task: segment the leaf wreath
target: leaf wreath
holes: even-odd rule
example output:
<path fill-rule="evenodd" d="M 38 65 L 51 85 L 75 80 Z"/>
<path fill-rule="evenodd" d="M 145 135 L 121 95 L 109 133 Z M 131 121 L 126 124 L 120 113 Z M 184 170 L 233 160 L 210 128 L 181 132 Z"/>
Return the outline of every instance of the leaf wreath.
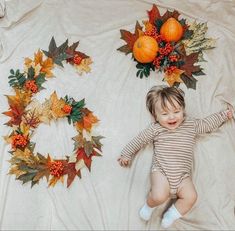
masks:
<path fill-rule="evenodd" d="M 10 109 L 3 113 L 11 119 L 5 124 L 13 129 L 9 135 L 5 136 L 5 141 L 11 145 L 11 158 L 9 161 L 11 165 L 9 173 L 15 175 L 17 179 L 24 183 L 31 182 L 32 187 L 45 177 L 49 183 L 49 186 L 53 186 L 59 181 L 63 182 L 65 176 L 67 176 L 67 187 L 69 187 L 77 176 L 81 178 L 81 169 L 86 166 L 90 172 L 91 170 L 92 157 L 102 155 L 101 149 L 102 145 L 99 141 L 104 137 L 92 135 L 92 130 L 94 126 L 99 120 L 89 109 L 85 107 L 85 99 L 78 101 L 67 95 L 61 99 L 54 91 L 47 100 L 41 103 L 32 97 L 44 89 L 42 85 L 47 79 L 53 76 L 52 70 L 56 64 L 63 67 L 63 61 L 66 61 L 77 68 L 82 65 L 85 71 L 83 60 L 89 60 L 86 68 L 90 70 L 91 58 L 85 54 L 76 50 L 79 42 L 74 43 L 68 47 L 68 39 L 58 47 L 57 46 L 53 36 L 49 46 L 49 51 L 44 51 L 38 50 L 34 55 L 34 59 L 25 58 L 25 63 L 24 73 L 19 70 L 10 70 L 9 83 L 14 90 L 16 95 L 6 95 Z M 74 150 L 72 154 L 62 159 L 55 159 L 48 153 L 46 157 L 39 153 L 34 153 L 35 144 L 31 139 L 37 128 L 42 123 L 50 124 L 51 121 L 60 119 L 61 118 L 67 118 L 69 124 L 73 125 L 77 132 L 76 136 L 72 138 L 74 141 Z M 43 52 L 48 57 L 44 59 Z"/>

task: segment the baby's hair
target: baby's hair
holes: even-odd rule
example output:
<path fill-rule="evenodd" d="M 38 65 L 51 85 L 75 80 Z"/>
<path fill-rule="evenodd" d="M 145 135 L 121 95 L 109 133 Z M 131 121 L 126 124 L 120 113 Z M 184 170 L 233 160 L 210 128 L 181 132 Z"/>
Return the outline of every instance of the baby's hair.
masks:
<path fill-rule="evenodd" d="M 156 110 L 156 104 L 159 99 L 161 102 L 161 107 L 164 109 L 168 109 L 167 106 L 167 102 L 169 102 L 172 106 L 176 108 L 176 106 L 173 101 L 176 101 L 184 110 L 185 108 L 184 93 L 181 89 L 174 87 L 170 87 L 164 85 L 160 86 L 155 86 L 151 88 L 147 94 L 146 101 L 146 105 L 149 111 L 153 116 L 155 119 L 156 120 L 157 119 Z"/>

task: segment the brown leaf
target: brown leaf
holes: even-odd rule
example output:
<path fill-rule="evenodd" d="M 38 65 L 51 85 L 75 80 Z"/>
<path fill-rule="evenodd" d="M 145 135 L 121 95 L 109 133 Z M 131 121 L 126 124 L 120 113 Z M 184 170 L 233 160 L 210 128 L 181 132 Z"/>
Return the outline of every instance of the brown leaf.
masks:
<path fill-rule="evenodd" d="M 149 22 L 152 24 L 154 24 L 156 19 L 161 18 L 161 16 L 159 10 L 155 4 L 153 4 L 152 9 L 149 11 L 147 11 L 149 18 Z"/>
<path fill-rule="evenodd" d="M 175 18 L 177 21 L 179 16 L 180 15 L 178 11 L 174 10 L 173 12 L 167 10 L 161 18 L 163 22 L 164 22 L 171 17 Z"/>
<path fill-rule="evenodd" d="M 198 54 L 200 53 L 193 53 L 187 56 L 188 55 L 186 55 L 182 57 L 182 60 L 184 63 L 180 68 L 186 72 L 183 73 L 189 77 L 191 77 L 194 72 L 199 72 L 201 69 L 199 65 L 195 66 L 194 67 L 194 63 L 198 62 Z"/>
<path fill-rule="evenodd" d="M 117 49 L 120 50 L 118 51 L 125 52 L 125 54 L 127 54 L 131 52 L 132 52 L 135 41 L 138 39 L 139 35 L 139 30 L 142 30 L 142 28 L 137 20 L 135 27 L 135 33 L 132 33 L 126 30 L 121 29 L 120 31 L 121 35 L 121 39 L 123 39 L 127 44 L 127 45 L 124 49 L 124 46 L 123 46 Z"/>

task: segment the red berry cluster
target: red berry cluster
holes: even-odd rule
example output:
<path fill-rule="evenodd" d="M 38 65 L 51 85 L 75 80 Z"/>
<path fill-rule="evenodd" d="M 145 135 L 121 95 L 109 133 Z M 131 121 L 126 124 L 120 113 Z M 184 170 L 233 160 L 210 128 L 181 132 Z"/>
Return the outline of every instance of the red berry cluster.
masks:
<path fill-rule="evenodd" d="M 70 114 L 72 110 L 72 106 L 68 104 L 64 105 L 62 109 L 65 113 Z"/>
<path fill-rule="evenodd" d="M 50 163 L 49 168 L 50 174 L 56 177 L 59 177 L 63 175 L 64 170 L 64 166 L 62 162 L 60 161 L 54 161 Z"/>
<path fill-rule="evenodd" d="M 179 59 L 179 55 L 175 54 L 177 55 L 169 55 L 169 60 L 172 62 L 177 62 Z"/>
<path fill-rule="evenodd" d="M 168 42 L 167 42 L 164 47 L 160 48 L 159 49 L 159 54 L 162 55 L 166 56 L 170 54 L 173 50 L 174 49 L 172 45 Z"/>
<path fill-rule="evenodd" d="M 35 80 L 28 80 L 27 82 L 26 80 L 25 87 L 30 90 L 34 93 L 38 92 L 38 88 L 36 84 Z"/>
<path fill-rule="evenodd" d="M 74 59 L 73 57 L 73 62 L 77 65 L 79 65 L 81 63 L 82 59 L 78 54 L 75 54 Z"/>
<path fill-rule="evenodd" d="M 25 147 L 26 146 L 28 142 L 27 138 L 26 138 L 21 134 L 15 134 L 17 135 L 13 135 L 12 138 L 12 144 L 13 148 L 21 147 Z"/>

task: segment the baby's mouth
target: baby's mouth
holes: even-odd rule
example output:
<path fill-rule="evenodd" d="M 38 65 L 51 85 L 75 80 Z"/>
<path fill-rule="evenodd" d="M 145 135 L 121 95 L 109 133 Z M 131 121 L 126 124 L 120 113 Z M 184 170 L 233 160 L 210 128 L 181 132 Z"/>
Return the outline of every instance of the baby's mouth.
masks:
<path fill-rule="evenodd" d="M 170 124 L 171 126 L 176 124 L 178 122 L 176 121 L 172 122 L 168 122 L 169 126 Z"/>

